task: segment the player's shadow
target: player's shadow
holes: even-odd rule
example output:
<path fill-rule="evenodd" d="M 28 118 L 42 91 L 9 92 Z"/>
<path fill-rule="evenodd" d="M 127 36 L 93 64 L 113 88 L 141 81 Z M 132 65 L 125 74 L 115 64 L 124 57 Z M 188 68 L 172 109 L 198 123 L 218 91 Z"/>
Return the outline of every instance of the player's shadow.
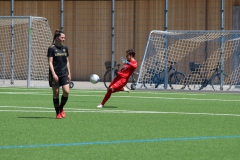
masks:
<path fill-rule="evenodd" d="M 55 119 L 57 118 L 51 117 L 19 117 L 17 118 L 28 119 Z"/>

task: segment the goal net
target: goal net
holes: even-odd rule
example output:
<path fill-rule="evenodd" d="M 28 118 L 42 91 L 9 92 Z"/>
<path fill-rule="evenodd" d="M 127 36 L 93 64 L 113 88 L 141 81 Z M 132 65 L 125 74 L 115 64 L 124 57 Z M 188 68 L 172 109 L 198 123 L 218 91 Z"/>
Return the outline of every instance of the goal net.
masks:
<path fill-rule="evenodd" d="M 232 31 L 159 31 L 155 30 L 150 33 L 140 68 L 137 84 L 137 88 L 156 89 L 162 89 L 160 88 L 168 89 L 207 90 L 229 90 L 235 88 L 240 82 L 240 51 L 239 53 L 240 45 L 240 32 L 231 30 Z"/>
<path fill-rule="evenodd" d="M 52 38 L 52 34 L 50 29 L 48 23 L 47 19 L 42 17 L 14 16 L 0 16 L 0 54 L 0 86 L 18 86 L 35 87 L 48 86 L 48 73 L 47 50 L 51 44 Z"/>

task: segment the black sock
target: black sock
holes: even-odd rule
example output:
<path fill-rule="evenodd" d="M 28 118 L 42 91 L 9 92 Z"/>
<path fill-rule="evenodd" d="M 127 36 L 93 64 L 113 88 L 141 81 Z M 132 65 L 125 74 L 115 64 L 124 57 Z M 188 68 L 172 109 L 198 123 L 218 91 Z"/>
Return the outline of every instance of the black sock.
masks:
<path fill-rule="evenodd" d="M 62 94 L 61 101 L 60 108 L 63 108 L 66 103 L 68 99 L 68 97 L 64 97 Z"/>
<path fill-rule="evenodd" d="M 57 114 L 59 114 L 60 113 L 59 108 L 59 98 L 54 98 L 53 101 L 54 107 Z"/>

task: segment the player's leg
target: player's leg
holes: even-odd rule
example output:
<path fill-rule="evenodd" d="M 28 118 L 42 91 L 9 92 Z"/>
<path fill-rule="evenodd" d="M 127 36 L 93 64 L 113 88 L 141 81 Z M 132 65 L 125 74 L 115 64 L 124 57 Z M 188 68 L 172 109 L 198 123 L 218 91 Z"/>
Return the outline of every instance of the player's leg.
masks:
<path fill-rule="evenodd" d="M 124 79 L 118 76 L 114 78 L 114 79 L 109 86 L 106 94 L 105 95 L 105 96 L 102 101 L 101 104 L 98 105 L 97 108 L 102 108 L 108 100 L 111 97 L 112 93 L 116 92 L 123 91 L 123 87 L 125 86 L 127 81 Z"/>
<path fill-rule="evenodd" d="M 64 118 L 66 117 L 66 115 L 63 109 L 68 100 L 68 97 L 70 89 L 68 79 L 68 77 L 66 76 L 59 79 L 60 83 L 62 86 L 63 93 L 61 97 L 61 102 L 59 107 L 61 116 Z"/>
<path fill-rule="evenodd" d="M 111 96 L 113 92 L 113 89 L 112 88 L 108 88 L 107 92 L 104 97 L 101 103 L 101 104 L 98 105 L 97 108 L 102 108 Z"/>
<path fill-rule="evenodd" d="M 54 86 L 52 87 L 53 95 L 53 102 L 56 113 L 56 118 L 58 119 L 62 118 L 60 114 L 59 101 L 59 87 Z"/>
<path fill-rule="evenodd" d="M 115 83 L 111 86 L 109 88 L 101 104 L 97 106 L 99 107 L 97 108 L 102 108 L 104 105 L 108 100 L 111 96 L 113 92 L 114 93 L 117 92 L 122 91 L 125 89 L 123 87 L 127 84 L 120 83 L 121 81 L 122 80 L 118 81 L 119 82 Z"/>
<path fill-rule="evenodd" d="M 114 91 L 117 92 L 123 91 L 129 93 L 130 92 L 128 88 L 124 86 L 121 88 L 120 87 L 118 91 Z"/>
<path fill-rule="evenodd" d="M 112 86 L 116 84 L 114 83 L 116 83 L 122 78 L 118 76 L 116 76 L 113 80 L 108 87 L 107 92 L 104 97 L 102 101 L 97 107 L 98 108 L 102 108 L 104 105 L 108 100 L 111 96 L 111 95 L 114 91 L 113 87 Z"/>
<path fill-rule="evenodd" d="M 124 91 L 129 93 L 129 89 L 126 88 L 128 87 L 125 87 L 127 83 L 127 80 L 122 78 L 118 80 L 112 87 L 114 91 L 113 92 L 113 93 L 116 92 Z"/>
<path fill-rule="evenodd" d="M 111 87 L 118 81 L 119 77 L 118 76 L 114 78 L 114 79 L 110 84 L 107 90 L 107 92 L 104 97 L 101 103 L 101 104 L 98 105 L 97 108 L 102 108 L 111 96 L 114 91 L 115 90 Z"/>
<path fill-rule="evenodd" d="M 56 113 L 56 118 L 58 119 L 62 118 L 60 114 L 59 105 L 59 82 L 55 82 L 53 79 L 53 77 L 50 73 L 49 75 L 49 86 L 52 87 L 53 97 L 53 103 Z"/>

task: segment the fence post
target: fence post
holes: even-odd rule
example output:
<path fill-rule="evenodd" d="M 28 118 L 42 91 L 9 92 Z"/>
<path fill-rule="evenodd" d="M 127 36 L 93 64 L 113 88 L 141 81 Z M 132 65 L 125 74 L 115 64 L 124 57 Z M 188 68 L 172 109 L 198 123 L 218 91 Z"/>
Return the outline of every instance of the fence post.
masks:
<path fill-rule="evenodd" d="M 165 45 L 164 49 L 165 47 L 164 56 L 164 89 L 167 89 L 168 83 L 168 38 L 166 33 L 165 35 L 164 38 L 165 36 L 164 47 Z M 167 31 L 168 29 L 168 0 L 165 0 L 165 7 L 164 11 L 165 9 L 164 16 L 164 30 Z"/>
<path fill-rule="evenodd" d="M 11 22 L 11 78 L 10 83 L 13 84 L 14 84 L 14 19 L 12 19 Z M 14 0 L 11 0 L 11 16 L 14 16 Z"/>
<path fill-rule="evenodd" d="M 64 22 L 64 0 L 61 0 L 60 5 L 60 30 L 63 31 L 63 30 L 64 26 L 63 28 Z"/>
<path fill-rule="evenodd" d="M 223 90 L 223 86 L 224 78 L 223 74 L 224 70 L 224 39 L 223 35 L 221 35 L 220 44 L 221 49 L 220 50 L 220 61 L 219 66 L 220 64 L 220 90 Z M 220 0 L 221 2 L 220 17 L 220 30 L 223 31 L 224 29 L 224 0 Z"/>
<path fill-rule="evenodd" d="M 114 58 L 115 60 L 114 55 L 114 49 L 115 51 L 114 46 L 114 42 L 115 36 L 114 34 L 115 30 L 114 26 L 115 28 L 114 22 L 115 18 L 114 20 L 115 14 L 115 0 L 112 0 L 112 4 L 111 11 L 112 15 L 111 13 L 111 72 L 112 70 L 111 75 L 111 80 L 113 80 L 114 76 L 114 69 L 115 65 L 114 60 L 115 62 Z"/>

